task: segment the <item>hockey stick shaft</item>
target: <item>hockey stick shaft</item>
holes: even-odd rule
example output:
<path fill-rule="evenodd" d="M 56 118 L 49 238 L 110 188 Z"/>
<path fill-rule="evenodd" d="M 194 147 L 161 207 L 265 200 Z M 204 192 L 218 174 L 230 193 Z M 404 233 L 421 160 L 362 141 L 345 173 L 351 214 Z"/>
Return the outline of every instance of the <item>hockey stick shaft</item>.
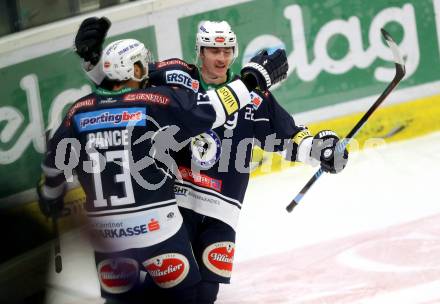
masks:
<path fill-rule="evenodd" d="M 51 219 L 52 221 L 52 228 L 54 239 L 54 257 L 55 269 L 56 273 L 60 273 L 62 270 L 62 264 L 61 251 L 60 240 L 58 224 L 58 216 L 54 214 Z M 48 145 L 50 137 L 50 130 L 46 130 L 45 132 L 46 150 Z"/>
<path fill-rule="evenodd" d="M 360 130 L 374 112 L 382 103 L 403 78 L 405 74 L 405 67 L 400 53 L 396 44 L 390 35 L 383 29 L 381 29 L 382 35 L 383 35 L 393 54 L 396 70 L 395 76 L 383 92 L 374 103 L 362 117 L 342 141 L 338 145 L 336 149 L 339 153 L 343 151 L 351 140 Z M 321 167 L 305 185 L 285 209 L 290 212 L 297 206 L 299 202 L 309 190 L 322 175 L 324 172 Z"/>
<path fill-rule="evenodd" d="M 62 270 L 62 259 L 61 254 L 60 239 L 58 225 L 58 220 L 57 216 L 53 216 L 52 219 L 52 225 L 54 236 L 54 257 L 55 269 L 56 273 L 60 273 Z"/>

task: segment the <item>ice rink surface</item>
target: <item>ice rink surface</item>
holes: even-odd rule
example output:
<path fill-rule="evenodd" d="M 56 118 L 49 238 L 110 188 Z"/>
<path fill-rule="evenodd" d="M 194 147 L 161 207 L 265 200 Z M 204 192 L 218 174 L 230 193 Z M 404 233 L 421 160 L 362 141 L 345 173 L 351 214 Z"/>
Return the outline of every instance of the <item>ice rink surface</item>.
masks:
<path fill-rule="evenodd" d="M 297 167 L 251 179 L 240 218 L 232 283 L 221 288 L 217 303 L 221 304 L 244 303 L 290 303 L 319 304 L 323 303 L 408 304 L 432 304 L 440 302 L 440 131 L 423 137 L 384 145 L 351 154 L 347 168 L 339 175 L 324 175 L 307 194 L 292 213 L 287 213 L 285 207 L 314 173 L 316 169 L 304 166 Z M 60 275 L 53 273 L 49 286 L 48 303 L 66 304 L 81 303 L 104 303 L 99 297 L 99 288 L 92 257 L 92 251 L 80 237 L 78 231 L 63 235 L 62 248 L 64 268 Z"/>

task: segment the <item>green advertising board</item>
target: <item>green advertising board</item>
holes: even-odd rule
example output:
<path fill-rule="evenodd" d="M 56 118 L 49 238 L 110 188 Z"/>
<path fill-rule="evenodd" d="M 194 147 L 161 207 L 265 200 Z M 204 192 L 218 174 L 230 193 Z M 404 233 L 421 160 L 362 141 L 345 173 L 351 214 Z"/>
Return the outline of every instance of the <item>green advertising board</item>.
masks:
<path fill-rule="evenodd" d="M 0 109 L 0 181 L 1 187 L 0 200 L 34 187 L 41 173 L 40 164 L 45 147 L 44 138 L 44 130 L 50 125 L 58 125 L 68 107 L 77 99 L 91 92 L 93 86 L 86 78 L 81 68 L 79 59 L 71 49 L 67 49 L 0 69 L 1 91 L 3 98 Z M 130 33 L 130 37 L 143 41 L 149 41 L 149 45 L 153 54 L 157 54 L 155 43 L 155 36 L 152 28 L 147 28 Z M 123 38 L 119 36 L 114 36 L 108 42 Z"/>
<path fill-rule="evenodd" d="M 281 0 L 254 0 L 194 15 L 182 16 L 176 12 L 179 26 L 180 41 L 169 41 L 169 47 L 180 43 L 183 58 L 192 63 L 195 57 L 194 44 L 198 23 L 202 20 L 227 20 L 238 35 L 240 53 L 233 68 L 237 73 L 241 65 L 260 49 L 271 47 L 284 47 L 287 51 L 290 68 L 287 80 L 274 90 L 275 96 L 292 114 L 379 94 L 394 75 L 394 67 L 391 61 L 392 55 L 380 35 L 380 27 L 386 28 L 396 40 L 405 56 L 407 71 L 407 77 L 398 88 L 406 88 L 438 82 L 440 78 L 437 70 L 440 65 L 439 46 L 439 33 L 440 21 L 434 11 L 440 11 L 440 0 L 335 1 Z M 0 202 L 6 198 L 33 188 L 40 173 L 39 163 L 44 149 L 43 131 L 49 124 L 56 125 L 68 105 L 78 98 L 90 92 L 92 87 L 81 70 L 78 58 L 68 48 L 60 51 L 0 68 L 2 101 L 0 105 Z M 146 28 L 112 37 L 112 40 L 128 37 L 145 41 L 158 59 L 156 36 L 162 32 L 150 24 Z"/>
<path fill-rule="evenodd" d="M 270 47 L 285 47 L 289 61 L 289 78 L 274 92 L 280 101 L 292 114 L 380 93 L 393 76 L 394 70 L 391 53 L 381 38 L 380 28 L 384 27 L 396 40 L 405 56 L 407 72 L 406 80 L 400 86 L 407 87 L 438 80 L 440 76 L 434 67 L 440 66 L 438 35 L 440 20 L 436 20 L 435 10 L 440 11 L 439 0 L 336 1 L 282 0 L 273 1 L 257 0 L 225 9 L 217 10 L 180 19 L 182 41 L 194 41 L 194 34 L 200 20 L 228 20 L 238 36 L 240 55 L 233 69 L 238 72 L 241 65 L 260 49 Z M 194 61 L 194 45 L 190 43 L 182 44 L 184 58 Z"/>

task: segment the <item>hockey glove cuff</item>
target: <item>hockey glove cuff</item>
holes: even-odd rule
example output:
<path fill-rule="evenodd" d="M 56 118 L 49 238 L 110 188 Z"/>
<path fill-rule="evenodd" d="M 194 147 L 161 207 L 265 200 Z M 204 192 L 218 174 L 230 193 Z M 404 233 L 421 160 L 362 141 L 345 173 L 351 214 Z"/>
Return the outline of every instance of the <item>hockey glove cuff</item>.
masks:
<path fill-rule="evenodd" d="M 345 147 L 342 152 L 342 142 L 336 133 L 332 131 L 328 130 L 323 130 L 316 134 L 313 139 L 313 142 L 310 157 L 319 161 L 320 161 L 321 168 L 326 172 L 331 173 L 338 173 L 344 169 L 348 160 L 348 151 Z"/>
<path fill-rule="evenodd" d="M 285 49 L 277 49 L 276 51 L 270 54 L 265 50 L 260 52 L 249 61 L 241 70 L 241 76 L 248 89 L 251 91 L 258 87 L 263 91 L 265 91 L 275 84 L 281 81 L 287 77 L 288 65 Z"/>

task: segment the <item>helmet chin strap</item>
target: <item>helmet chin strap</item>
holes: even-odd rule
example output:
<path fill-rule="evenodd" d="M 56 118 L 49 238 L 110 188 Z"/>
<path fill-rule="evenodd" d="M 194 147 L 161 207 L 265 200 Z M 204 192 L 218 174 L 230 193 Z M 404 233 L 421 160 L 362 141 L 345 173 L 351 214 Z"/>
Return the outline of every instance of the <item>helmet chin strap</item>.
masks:
<path fill-rule="evenodd" d="M 142 82 L 148 79 L 148 76 L 149 75 L 145 74 L 140 78 L 138 78 L 133 76 L 131 79 L 138 82 Z"/>
<path fill-rule="evenodd" d="M 138 78 L 133 75 L 133 77 L 131 79 L 135 81 L 140 83 L 140 88 L 145 88 L 147 84 L 148 80 L 148 66 L 147 68 L 143 67 L 144 74 L 143 75 L 141 78 Z"/>

